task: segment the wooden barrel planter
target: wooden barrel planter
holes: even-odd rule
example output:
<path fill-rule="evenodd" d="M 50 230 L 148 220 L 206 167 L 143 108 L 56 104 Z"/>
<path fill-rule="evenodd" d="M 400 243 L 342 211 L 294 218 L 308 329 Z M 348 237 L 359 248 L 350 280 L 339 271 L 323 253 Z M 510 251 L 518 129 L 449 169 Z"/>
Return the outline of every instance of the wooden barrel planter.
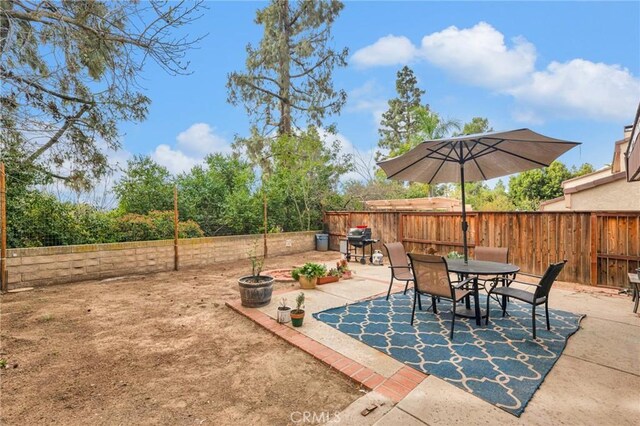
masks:
<path fill-rule="evenodd" d="M 265 306 L 269 304 L 271 300 L 273 289 L 274 278 L 270 276 L 265 276 L 261 275 L 256 277 L 250 276 L 241 277 L 238 281 L 241 298 L 241 304 L 246 307 L 255 308 Z"/>

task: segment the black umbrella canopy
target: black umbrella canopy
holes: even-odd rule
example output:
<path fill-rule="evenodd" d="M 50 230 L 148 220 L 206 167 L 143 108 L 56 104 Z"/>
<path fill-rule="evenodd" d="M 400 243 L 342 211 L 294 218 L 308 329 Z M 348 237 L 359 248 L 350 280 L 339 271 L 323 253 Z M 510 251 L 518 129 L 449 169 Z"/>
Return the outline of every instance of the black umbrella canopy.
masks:
<path fill-rule="evenodd" d="M 532 169 L 548 166 L 557 158 L 580 143 L 551 138 L 525 128 L 509 131 L 467 135 L 456 137 L 425 141 L 403 155 L 377 163 L 390 179 L 434 184 L 439 183 L 461 183 L 463 244 L 465 263 L 468 258 L 466 207 L 464 183 L 469 182 L 486 180 Z"/>
<path fill-rule="evenodd" d="M 464 164 L 464 178 L 466 182 L 480 181 L 508 175 L 519 172 L 547 166 L 554 160 L 580 143 L 561 140 L 542 135 L 525 128 L 509 131 L 467 135 L 456 137 L 425 141 L 403 155 L 377 163 L 391 179 L 405 181 L 432 183 L 458 183 L 462 181 L 460 165 Z"/>

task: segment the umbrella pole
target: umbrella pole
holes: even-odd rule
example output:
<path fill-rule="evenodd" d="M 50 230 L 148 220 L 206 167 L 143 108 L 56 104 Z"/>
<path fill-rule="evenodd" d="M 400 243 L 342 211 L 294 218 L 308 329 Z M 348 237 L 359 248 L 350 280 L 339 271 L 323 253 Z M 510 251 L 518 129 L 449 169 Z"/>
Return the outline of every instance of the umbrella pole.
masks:
<path fill-rule="evenodd" d="M 468 262 L 468 253 L 467 236 L 468 224 L 466 218 L 466 209 L 465 186 L 464 167 L 464 163 L 460 163 L 461 190 L 462 204 L 462 221 L 463 239 L 463 243 L 464 263 L 467 264 Z"/>

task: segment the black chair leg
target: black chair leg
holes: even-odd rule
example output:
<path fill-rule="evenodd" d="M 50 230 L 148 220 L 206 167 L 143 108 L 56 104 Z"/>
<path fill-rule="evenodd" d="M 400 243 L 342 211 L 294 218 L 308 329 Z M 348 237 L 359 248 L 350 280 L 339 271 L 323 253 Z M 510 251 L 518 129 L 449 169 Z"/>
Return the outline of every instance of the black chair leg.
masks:
<path fill-rule="evenodd" d="M 420 293 L 416 292 L 415 291 L 415 290 L 413 291 L 417 294 L 418 303 L 418 307 L 421 312 L 422 310 L 421 298 Z"/>
<path fill-rule="evenodd" d="M 545 302 L 545 311 L 547 327 L 547 330 L 550 330 L 550 324 L 549 315 L 548 306 L 548 302 Z"/>
<path fill-rule="evenodd" d="M 490 292 L 487 296 L 486 311 L 486 318 L 485 325 L 488 325 L 489 320 L 490 316 L 490 306 L 491 294 Z"/>
<path fill-rule="evenodd" d="M 406 281 L 405 288 L 403 294 L 407 295 L 406 294 L 408 287 L 409 281 Z M 415 288 L 414 289 L 415 291 Z"/>
<path fill-rule="evenodd" d="M 411 321 L 411 325 L 413 325 L 414 321 L 415 311 L 416 305 L 416 301 L 418 297 L 418 296 L 417 292 L 414 291 L 413 305 Z"/>
<path fill-rule="evenodd" d="M 504 317 L 506 316 L 507 300 L 505 296 L 502 296 L 502 317 Z"/>
<path fill-rule="evenodd" d="M 638 290 L 636 288 L 636 295 L 634 309 L 633 313 L 637 313 L 638 309 L 639 302 L 640 298 L 640 294 L 638 294 Z"/>
<path fill-rule="evenodd" d="M 536 321 L 535 304 L 533 304 L 532 307 L 532 328 L 533 338 L 535 341 L 536 337 Z"/>
<path fill-rule="evenodd" d="M 433 313 L 436 314 L 438 313 L 437 308 L 436 301 L 436 297 L 432 296 L 432 303 L 433 309 Z"/>
<path fill-rule="evenodd" d="M 386 300 L 389 300 L 390 294 L 392 288 L 393 282 L 393 275 L 392 275 L 389 286 L 388 292 L 386 298 Z"/>
<path fill-rule="evenodd" d="M 456 307 L 456 301 L 454 300 L 452 301 L 453 309 L 452 323 L 451 327 L 450 338 L 453 342 L 454 329 L 455 325 Z"/>

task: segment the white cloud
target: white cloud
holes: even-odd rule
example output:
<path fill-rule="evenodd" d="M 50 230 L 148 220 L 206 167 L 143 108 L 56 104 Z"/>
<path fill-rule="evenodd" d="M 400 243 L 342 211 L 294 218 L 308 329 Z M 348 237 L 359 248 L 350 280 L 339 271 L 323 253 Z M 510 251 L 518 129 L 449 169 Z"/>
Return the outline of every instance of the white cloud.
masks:
<path fill-rule="evenodd" d="M 165 144 L 158 145 L 151 156 L 157 163 L 165 167 L 173 174 L 177 174 L 188 171 L 193 167 L 202 161 L 202 157 L 192 157 L 187 155 L 180 150 L 176 150 Z"/>
<path fill-rule="evenodd" d="M 536 50 L 534 46 L 522 37 L 513 38 L 513 47 L 509 48 L 505 43 L 504 35 L 485 22 L 480 22 L 471 28 L 462 29 L 452 26 L 442 31 L 428 35 L 423 38 L 419 54 L 435 65 L 450 72 L 458 78 L 471 84 L 492 88 L 509 87 L 525 78 L 533 71 L 536 57 Z"/>
<path fill-rule="evenodd" d="M 214 129 L 209 124 L 203 123 L 195 123 L 186 130 L 178 134 L 177 138 L 178 147 L 181 149 L 191 153 L 203 155 L 211 153 L 231 153 L 231 146 L 224 138 L 216 134 Z"/>
<path fill-rule="evenodd" d="M 364 66 L 390 65 L 400 62 L 390 62 L 390 58 L 401 57 L 403 62 L 416 61 L 422 59 L 442 69 L 467 84 L 486 88 L 497 94 L 511 96 L 515 102 L 513 115 L 516 120 L 539 124 L 550 117 L 573 117 L 578 116 L 611 121 L 629 120 L 636 108 L 640 92 L 640 80 L 627 69 L 615 64 L 596 63 L 583 58 L 576 58 L 562 63 L 553 61 L 543 70 L 535 70 L 537 55 L 535 46 L 521 36 L 513 38 L 510 45 L 506 44 L 504 35 L 486 22 L 481 22 L 470 28 L 460 29 L 453 26 L 423 37 L 420 47 L 415 46 L 404 36 L 387 36 L 356 52 L 357 63 Z M 396 56 L 385 56 L 385 52 L 392 49 L 391 45 L 398 46 Z"/>
<path fill-rule="evenodd" d="M 585 115 L 596 119 L 613 120 L 628 118 L 637 107 L 637 102 L 640 97 L 640 80 L 632 76 L 628 70 L 617 65 L 612 65 L 591 62 L 583 59 L 575 59 L 565 63 L 552 62 L 546 70 L 533 73 L 530 79 L 527 83 L 505 90 L 520 102 L 538 111 L 543 110 L 571 116 L 576 115 Z"/>
<path fill-rule="evenodd" d="M 329 133 L 323 129 L 319 129 L 319 133 L 326 146 L 337 140 L 340 144 L 341 148 L 341 153 L 349 156 L 355 166 L 354 170 L 342 176 L 341 180 L 343 183 L 352 180 L 361 181 L 365 181 L 373 178 L 376 169 L 375 156 L 375 147 L 364 151 L 357 149 L 347 137 L 340 133 L 334 134 Z"/>
<path fill-rule="evenodd" d="M 193 167 L 201 163 L 207 154 L 221 153 L 226 154 L 231 153 L 232 149 L 230 144 L 222 137 L 215 133 L 215 129 L 206 123 L 195 123 L 186 130 L 179 133 L 176 138 L 176 147 L 172 147 L 166 144 L 158 145 L 152 153 L 151 156 L 157 163 L 166 167 L 171 173 L 176 174 L 189 171 Z"/>
<path fill-rule="evenodd" d="M 360 49 L 353 54 L 351 61 L 358 66 L 363 67 L 386 65 L 406 64 L 415 58 L 417 49 L 407 37 L 401 36 L 388 35 L 379 39 L 373 44 Z"/>
<path fill-rule="evenodd" d="M 388 102 L 381 96 L 382 90 L 374 80 L 369 80 L 363 84 L 363 85 L 352 90 L 348 93 L 347 110 L 361 112 L 361 111 L 368 112 L 371 114 L 376 127 L 378 127 L 382 118 L 382 114 L 388 109 Z"/>

